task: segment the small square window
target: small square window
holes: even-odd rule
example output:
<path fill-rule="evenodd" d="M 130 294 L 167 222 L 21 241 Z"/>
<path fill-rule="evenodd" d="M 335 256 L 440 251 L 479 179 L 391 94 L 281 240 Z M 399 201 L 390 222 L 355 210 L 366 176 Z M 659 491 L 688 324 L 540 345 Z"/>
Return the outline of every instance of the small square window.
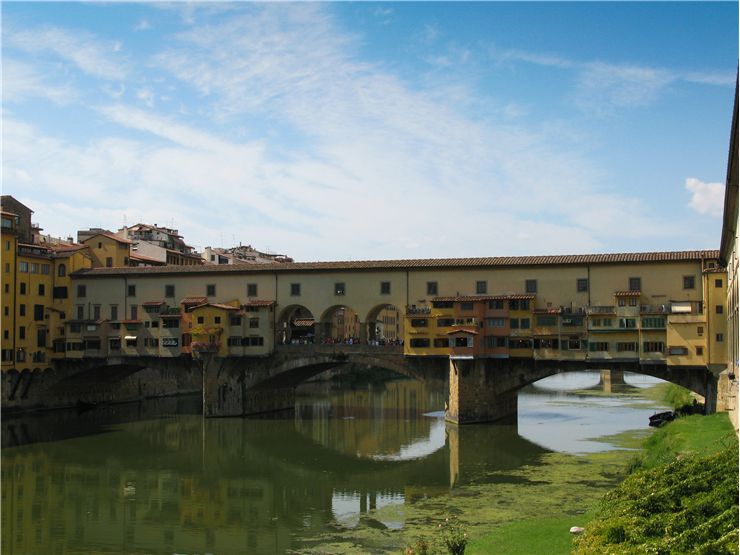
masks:
<path fill-rule="evenodd" d="M 476 294 L 487 294 L 487 281 L 476 281 Z"/>
<path fill-rule="evenodd" d="M 247 296 L 250 297 L 257 297 L 258 293 L 257 283 L 250 283 L 248 284 L 247 285 Z"/>
<path fill-rule="evenodd" d="M 346 291 L 345 287 L 345 283 L 341 282 L 337 282 L 339 283 L 335 283 L 334 292 L 335 290 L 335 295 L 345 295 Z"/>
<path fill-rule="evenodd" d="M 26 293 L 26 283 L 21 282 L 19 285 L 19 293 L 25 295 Z"/>
<path fill-rule="evenodd" d="M 697 334 L 699 337 L 703 336 L 704 330 L 703 326 L 698 326 L 697 329 Z"/>
<path fill-rule="evenodd" d="M 380 294 L 385 295 L 387 295 L 391 293 L 391 282 L 387 281 L 384 281 L 380 283 Z"/>
<path fill-rule="evenodd" d="M 683 289 L 694 289 L 695 287 L 695 276 L 683 276 Z"/>
<path fill-rule="evenodd" d="M 301 284 L 299 283 L 291 283 L 290 286 L 290 295 L 293 296 L 300 296 L 301 294 Z"/>
<path fill-rule="evenodd" d="M 537 291 L 537 281 L 535 280 L 526 280 L 525 283 L 525 289 L 526 293 L 536 293 Z"/>
<path fill-rule="evenodd" d="M 619 307 L 623 307 L 626 306 L 626 303 L 624 298 L 619 298 L 618 301 L 618 305 Z"/>
<path fill-rule="evenodd" d="M 127 296 L 132 297 L 136 296 L 136 285 L 128 285 L 127 290 Z"/>
<path fill-rule="evenodd" d="M 214 319 L 214 323 L 216 324 L 220 324 L 221 322 L 221 317 L 219 316 L 215 316 Z"/>
<path fill-rule="evenodd" d="M 715 287 L 718 288 L 722 288 L 723 286 L 723 280 L 721 279 L 715 279 Z"/>
<path fill-rule="evenodd" d="M 427 282 L 427 295 L 437 295 L 438 293 L 438 284 L 435 280 L 434 282 Z"/>
<path fill-rule="evenodd" d="M 174 298 L 175 296 L 175 285 L 165 285 L 165 297 L 170 297 Z"/>
<path fill-rule="evenodd" d="M 215 296 L 216 294 L 216 285 L 214 284 L 207 284 L 206 287 L 206 296 Z"/>
<path fill-rule="evenodd" d="M 630 291 L 641 291 L 641 278 L 637 277 L 630 277 L 628 281 L 628 287 Z"/>
<path fill-rule="evenodd" d="M 197 319 L 197 323 L 199 324 L 203 324 L 204 322 L 204 317 L 202 316 L 198 316 Z"/>
<path fill-rule="evenodd" d="M 696 349 L 696 355 L 698 356 L 702 356 L 703 354 L 703 347 L 701 346 L 697 346 Z"/>
<path fill-rule="evenodd" d="M 581 278 L 577 279 L 577 291 L 580 292 L 587 292 L 588 290 L 588 279 L 586 278 Z"/>
<path fill-rule="evenodd" d="M 77 285 L 77 297 L 80 298 L 85 298 L 86 296 L 86 286 L 84 285 Z"/>
<path fill-rule="evenodd" d="M 716 310 L 716 314 L 723 314 L 723 305 L 716 305 L 715 310 Z"/>
<path fill-rule="evenodd" d="M 633 307 L 637 306 L 637 298 L 635 297 L 630 297 L 629 300 L 629 306 Z"/>
<path fill-rule="evenodd" d="M 716 341 L 719 342 L 723 342 L 724 338 L 722 333 L 717 333 L 716 336 Z"/>

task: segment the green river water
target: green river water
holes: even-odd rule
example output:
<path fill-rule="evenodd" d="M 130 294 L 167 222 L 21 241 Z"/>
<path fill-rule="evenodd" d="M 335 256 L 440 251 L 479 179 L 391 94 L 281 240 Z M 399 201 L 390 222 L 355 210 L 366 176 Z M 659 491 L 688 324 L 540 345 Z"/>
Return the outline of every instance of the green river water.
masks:
<path fill-rule="evenodd" d="M 506 522 L 573 514 L 573 522 L 616 482 L 632 454 L 627 448 L 647 433 L 648 416 L 661 408 L 641 393 L 657 381 L 639 376 L 627 376 L 627 385 L 605 393 L 597 373 L 582 372 L 553 376 L 520 392 L 518 424 L 453 426 L 443 420 L 444 393 L 412 380 L 346 384 L 316 383 L 302 387 L 293 413 L 257 419 L 230 418 L 202 420 L 198 398 L 179 398 L 105 407 L 84 412 L 62 411 L 2 420 L 2 554 L 164 554 L 399 553 L 419 536 L 431 534 L 446 516 L 457 515 L 473 538 Z"/>

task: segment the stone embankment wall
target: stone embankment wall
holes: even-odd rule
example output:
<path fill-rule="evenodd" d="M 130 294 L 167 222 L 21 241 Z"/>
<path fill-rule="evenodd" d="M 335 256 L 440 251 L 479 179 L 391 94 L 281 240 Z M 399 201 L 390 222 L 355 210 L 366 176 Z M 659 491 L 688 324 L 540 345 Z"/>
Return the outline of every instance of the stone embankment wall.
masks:
<path fill-rule="evenodd" d="M 724 371 L 720 375 L 718 382 L 717 403 L 717 411 L 727 411 L 736 433 L 740 436 L 739 430 L 738 399 L 738 376 L 732 374 L 728 371 Z"/>
<path fill-rule="evenodd" d="M 201 390 L 202 377 L 199 367 L 178 361 L 168 361 L 168 363 L 140 368 L 124 368 L 92 367 L 88 364 L 68 365 L 31 372 L 3 374 L 1 379 L 2 409 L 3 413 L 123 402 L 193 393 Z"/>

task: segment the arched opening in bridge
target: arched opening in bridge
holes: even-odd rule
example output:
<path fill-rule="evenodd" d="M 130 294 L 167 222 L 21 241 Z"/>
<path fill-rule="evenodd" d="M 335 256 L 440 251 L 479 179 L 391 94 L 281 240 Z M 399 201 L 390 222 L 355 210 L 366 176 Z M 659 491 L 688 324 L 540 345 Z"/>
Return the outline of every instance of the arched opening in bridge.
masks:
<path fill-rule="evenodd" d="M 395 306 L 390 304 L 382 304 L 374 307 L 368 314 L 365 321 L 366 334 L 368 343 L 381 345 L 392 344 L 400 344 L 403 338 L 403 319 L 401 311 Z"/>
<path fill-rule="evenodd" d="M 326 310 L 321 317 L 317 332 L 318 340 L 323 344 L 347 344 L 364 343 L 366 339 L 364 327 L 356 311 L 345 305 L 334 305 Z"/>
<path fill-rule="evenodd" d="M 311 311 L 304 306 L 300 305 L 291 305 L 283 309 L 277 322 L 276 337 L 276 343 L 281 345 L 292 344 L 311 344 L 315 342 L 316 330 L 316 321 Z"/>

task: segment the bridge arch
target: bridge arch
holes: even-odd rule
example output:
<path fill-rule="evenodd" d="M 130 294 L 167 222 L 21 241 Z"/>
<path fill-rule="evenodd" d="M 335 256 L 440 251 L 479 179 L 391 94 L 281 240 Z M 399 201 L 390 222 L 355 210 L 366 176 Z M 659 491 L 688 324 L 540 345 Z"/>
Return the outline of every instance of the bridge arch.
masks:
<path fill-rule="evenodd" d="M 363 324 L 360 320 L 359 315 L 354 309 L 344 304 L 336 304 L 325 309 L 321 316 L 318 326 L 317 335 L 319 342 L 326 343 L 343 343 L 347 342 L 351 339 L 355 341 L 364 339 L 363 334 Z"/>
<path fill-rule="evenodd" d="M 403 337 L 403 319 L 401 311 L 397 306 L 389 303 L 375 305 L 368 313 L 365 320 L 367 338 L 368 342 L 400 342 Z"/>
<path fill-rule="evenodd" d="M 287 306 L 281 311 L 276 324 L 276 344 L 307 343 L 313 343 L 315 338 L 315 331 L 316 323 L 315 318 L 311 311 L 303 305 L 299 304 L 293 304 Z"/>

